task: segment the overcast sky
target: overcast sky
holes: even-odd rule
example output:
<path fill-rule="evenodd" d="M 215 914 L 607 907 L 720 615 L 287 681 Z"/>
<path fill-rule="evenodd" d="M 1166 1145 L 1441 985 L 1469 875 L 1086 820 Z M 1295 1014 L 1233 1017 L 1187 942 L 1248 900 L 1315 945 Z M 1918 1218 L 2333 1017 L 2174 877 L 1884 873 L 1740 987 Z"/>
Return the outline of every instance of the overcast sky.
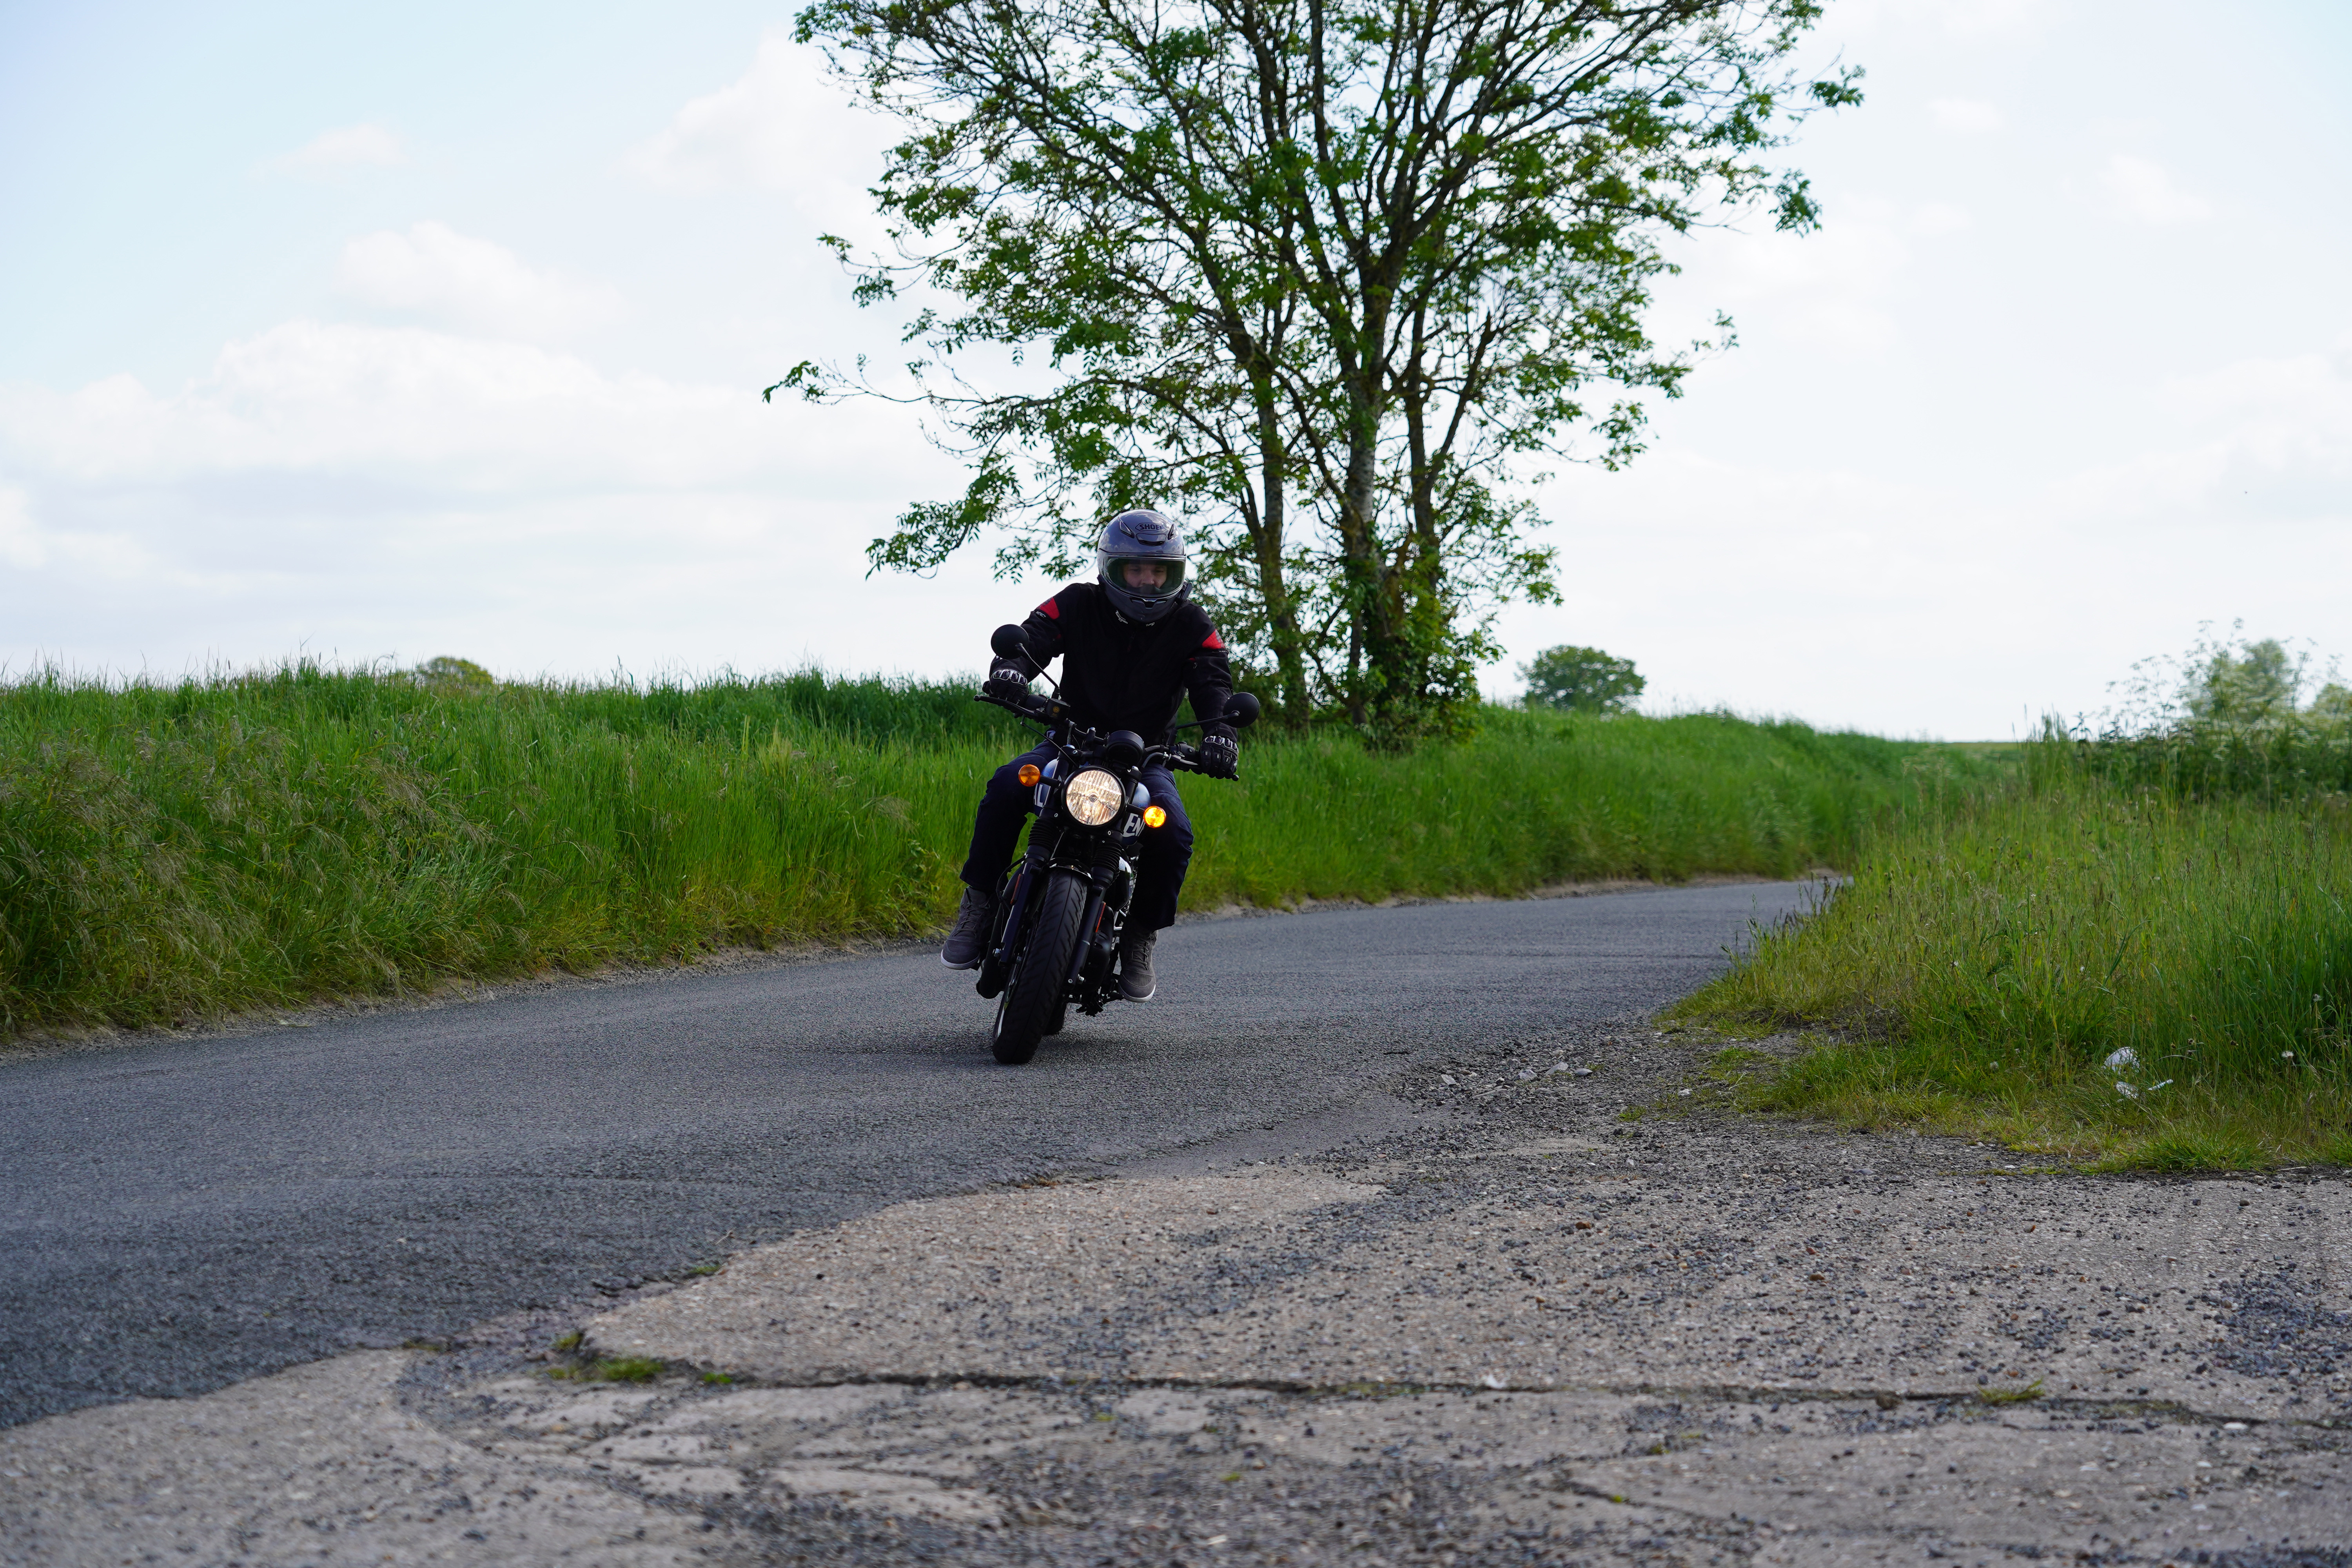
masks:
<path fill-rule="evenodd" d="M 890 409 L 763 407 L 756 391 L 801 358 L 894 351 L 893 322 L 856 310 L 816 233 L 871 230 L 864 196 L 886 135 L 787 41 L 788 9 L 736 5 L 0 3 L 0 663 L 161 674 L 310 653 L 348 661 L 465 655 L 509 676 L 797 667 L 939 674 L 978 667 L 990 627 L 1025 610 L 1047 585 L 992 584 L 978 556 L 927 581 L 865 576 L 862 548 L 908 501 L 955 494 L 961 475 Z M 1510 663 L 1565 641 L 1633 657 L 1658 709 L 1716 704 L 1898 734 L 2005 737 L 2044 711 L 2096 710 L 2134 658 L 2183 648 L 2205 621 L 2352 652 L 2352 5 L 2256 0 L 2224 9 L 2158 0 L 1832 0 L 1817 50 L 1867 68 L 1866 105 L 1816 122 L 1794 152 L 1827 208 L 1819 235 L 1716 232 L 1691 240 L 1656 321 L 1670 340 L 1729 310 L 1742 340 L 1656 416 L 1652 450 L 1622 474 L 1565 471 L 1546 490 L 1567 604 L 1509 613 L 1490 693 L 1517 688 Z"/>

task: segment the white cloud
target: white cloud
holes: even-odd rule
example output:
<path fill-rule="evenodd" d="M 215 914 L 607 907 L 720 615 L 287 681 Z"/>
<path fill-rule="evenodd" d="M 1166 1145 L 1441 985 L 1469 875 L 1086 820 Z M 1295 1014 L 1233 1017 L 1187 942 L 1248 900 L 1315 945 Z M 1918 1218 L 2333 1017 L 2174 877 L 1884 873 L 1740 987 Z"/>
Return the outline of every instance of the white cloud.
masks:
<path fill-rule="evenodd" d="M 1922 236 L 1935 236 L 1964 231 L 1973 226 L 1972 217 L 1966 209 L 1953 204 L 1930 202 L 1923 204 L 1915 210 L 1909 224 L 1910 232 Z"/>
<path fill-rule="evenodd" d="M 29 495 L 20 489 L 0 487 L 0 562 L 23 570 L 37 568 L 47 562 L 48 552 L 31 514 Z"/>
<path fill-rule="evenodd" d="M 595 485 L 653 489 L 722 486 L 775 471 L 783 421 L 750 389 L 684 385 L 638 374 L 607 375 L 580 359 L 529 345 L 426 331 L 297 321 L 223 348 L 209 376 L 175 394 L 159 395 L 128 374 L 110 377 L 70 394 L 27 386 L 0 387 L 0 450 L 18 475 L 44 475 L 86 484 L 171 484 L 221 475 L 331 474 L 442 492 L 574 491 Z"/>
<path fill-rule="evenodd" d="M 1969 134 L 1990 133 L 2003 129 L 2006 122 L 2001 111 L 1995 105 L 1974 100 L 1947 98 L 1933 100 L 1929 107 L 1934 121 L 1943 130 Z"/>
<path fill-rule="evenodd" d="M 1822 230 L 1811 235 L 1738 231 L 1712 235 L 1688 257 L 1686 272 L 1661 298 L 1694 302 L 1704 310 L 1729 305 L 1745 328 L 1764 321 L 1777 336 L 1804 342 L 1810 350 L 1851 358 L 1875 357 L 1894 343 L 1898 332 L 1887 302 L 1895 284 L 1911 262 L 1911 250 L 1901 231 L 1909 226 L 1899 210 L 1886 203 L 1859 200 L 1838 203 Z"/>
<path fill-rule="evenodd" d="M 2209 374 L 2178 378 L 2167 385 L 2168 399 L 2184 418 L 2206 423 L 2221 417 L 2234 422 L 2240 432 L 2262 432 L 2252 443 L 2279 461 L 2291 451 L 2325 465 L 2334 473 L 2352 472 L 2352 336 L 2339 340 L 2333 352 L 2239 361 Z"/>
<path fill-rule="evenodd" d="M 663 130 L 626 153 L 620 164 L 624 172 L 655 186 L 693 192 L 749 188 L 784 195 L 816 229 L 878 244 L 884 237 L 866 190 L 882 172 L 885 151 L 896 139 L 895 122 L 856 106 L 850 88 L 827 74 L 818 52 L 778 31 L 763 37 L 749 71 L 734 83 L 687 103 Z"/>
<path fill-rule="evenodd" d="M 797 45 L 780 33 L 763 38 L 750 71 L 735 83 L 685 104 L 667 128 L 625 155 L 624 168 L 656 184 L 696 189 L 746 185 L 773 190 L 791 190 L 826 172 L 831 153 L 828 144 L 842 126 L 844 89 L 825 76 L 815 50 Z"/>
<path fill-rule="evenodd" d="M 286 173 L 328 175 L 356 168 L 397 166 L 407 161 L 401 139 L 386 127 L 370 122 L 328 130 L 300 149 L 273 161 L 270 166 Z"/>
<path fill-rule="evenodd" d="M 385 230 L 352 240 L 345 247 L 339 270 L 339 285 L 347 295 L 370 307 L 417 314 L 442 323 L 499 335 L 533 339 L 562 337 L 613 319 L 621 310 L 621 296 L 607 285 L 584 282 L 529 266 L 511 251 L 490 241 L 460 235 L 445 225 L 428 220 L 402 232 Z"/>
<path fill-rule="evenodd" d="M 1914 5 L 1933 15 L 1948 33 L 1969 38 L 2014 37 L 2038 30 L 2052 8 L 2049 0 L 1913 0 Z"/>
<path fill-rule="evenodd" d="M 2208 202 L 2179 186 L 2167 170 L 2153 161 L 2119 153 L 2110 157 L 2104 172 L 2104 182 L 2117 209 L 2128 217 L 2151 224 L 2170 225 L 2199 221 L 2212 216 Z"/>
<path fill-rule="evenodd" d="M 2352 343 L 2336 353 L 2238 361 L 2204 374 L 2172 378 L 2162 385 L 2156 407 L 2171 426 L 2142 451 L 2123 459 L 2090 465 L 2053 487 L 2048 510 L 2079 522 L 2226 518 L 2240 525 L 2260 520 L 2317 522 L 2340 531 L 2352 521 L 2347 482 L 2352 482 Z"/>
<path fill-rule="evenodd" d="M 2340 584 L 2352 563 L 2352 353 L 2242 363 L 2167 385 L 2141 450 L 2122 461 L 2089 464 L 2043 485 L 1969 485 L 1936 475 L 1876 478 L 1798 450 L 1775 459 L 1724 460 L 1664 445 L 1622 474 L 1567 469 L 1542 498 L 1576 571 L 1565 577 L 1560 607 L 1514 606 L 1500 631 L 1516 650 L 1574 640 L 1634 658 L 1651 680 L 1652 709 L 1699 703 L 1792 704 L 1811 721 L 1914 732 L 1927 716 L 1955 739 L 2030 731 L 2041 711 L 2095 710 L 2131 658 L 2184 646 L 2198 623 L 2242 616 L 2284 635 L 2341 635 Z M 1778 606 L 1768 635 L 1758 636 L 1755 605 Z M 1871 649 L 1867 675 L 1853 660 Z"/>
<path fill-rule="evenodd" d="M 1832 13 L 1837 24 L 1849 32 L 1885 33 L 1899 37 L 1915 37 L 1932 28 L 1936 33 L 1969 40 L 2015 40 L 2040 32 L 2054 8 L 2048 0 L 1847 0 Z"/>
<path fill-rule="evenodd" d="M 880 405 L 763 405 L 754 389 L 604 372 L 577 357 L 523 343 L 405 328 L 296 321 L 225 347 L 205 376 L 173 392 L 121 374 L 72 391 L 0 384 L 0 663 L 51 655 L 83 665 L 137 669 L 143 659 L 268 661 L 299 649 L 349 658 L 459 653 L 514 673 L 631 668 L 788 668 L 804 658 L 931 672 L 977 664 L 985 628 L 1031 599 L 972 612 L 973 592 L 988 592 L 985 559 L 956 563 L 936 581 L 866 580 L 862 547 L 908 500 L 955 494 L 962 474 L 924 446 L 911 414 Z"/>

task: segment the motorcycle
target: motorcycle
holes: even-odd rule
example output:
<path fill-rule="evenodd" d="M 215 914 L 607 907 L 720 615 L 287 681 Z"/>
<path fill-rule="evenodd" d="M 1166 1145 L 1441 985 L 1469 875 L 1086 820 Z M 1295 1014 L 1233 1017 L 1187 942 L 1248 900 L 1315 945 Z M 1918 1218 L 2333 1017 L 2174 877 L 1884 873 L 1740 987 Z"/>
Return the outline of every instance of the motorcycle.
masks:
<path fill-rule="evenodd" d="M 1071 1006 L 1091 1016 L 1118 996 L 1118 954 L 1137 879 L 1135 861 L 1142 833 L 1166 819 L 1139 779 L 1146 766 L 1159 761 L 1173 771 L 1202 773 L 1197 750 L 1180 742 L 1150 746 L 1129 730 L 1101 734 L 1077 724 L 1072 710 L 1056 697 L 1005 698 L 983 691 L 974 698 L 1046 726 L 1055 753 L 1041 766 L 1024 763 L 1018 777 L 1034 791 L 1026 849 L 1000 884 L 976 988 L 980 996 L 999 1001 L 991 1046 L 999 1064 L 1018 1065 L 1031 1061 L 1043 1037 L 1061 1032 Z M 995 632 L 991 645 L 999 657 L 1038 670 L 1021 627 L 1007 624 Z M 1237 729 L 1255 723 L 1261 710 L 1256 697 L 1236 692 L 1217 719 Z"/>

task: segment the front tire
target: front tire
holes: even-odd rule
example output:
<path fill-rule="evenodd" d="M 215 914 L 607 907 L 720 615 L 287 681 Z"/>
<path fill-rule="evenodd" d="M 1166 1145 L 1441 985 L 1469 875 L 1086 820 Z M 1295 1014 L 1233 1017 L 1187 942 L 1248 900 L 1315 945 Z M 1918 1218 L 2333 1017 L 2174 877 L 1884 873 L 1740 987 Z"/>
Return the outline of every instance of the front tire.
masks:
<path fill-rule="evenodd" d="M 1003 1065 L 1024 1065 L 1033 1058 L 1040 1041 L 1060 1016 L 1065 1004 L 1064 985 L 1087 905 L 1089 884 L 1072 871 L 1053 872 L 1039 899 L 1010 981 L 1001 999 L 992 1044 L 995 1060 Z"/>

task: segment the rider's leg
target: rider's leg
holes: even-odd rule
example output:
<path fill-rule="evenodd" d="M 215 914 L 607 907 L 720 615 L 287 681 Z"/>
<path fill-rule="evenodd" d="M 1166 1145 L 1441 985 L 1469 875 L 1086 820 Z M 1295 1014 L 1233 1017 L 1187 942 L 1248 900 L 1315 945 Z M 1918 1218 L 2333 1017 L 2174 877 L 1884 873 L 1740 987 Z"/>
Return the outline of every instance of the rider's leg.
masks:
<path fill-rule="evenodd" d="M 1041 765 L 1053 752 L 1042 746 L 1008 762 L 992 775 L 977 810 L 969 855 L 961 874 L 965 888 L 955 924 L 942 948 L 941 962 L 953 969 L 978 965 L 987 939 L 989 918 L 997 887 L 1009 865 L 1030 805 L 1031 787 L 1019 784 L 1018 770 L 1025 762 Z"/>
<path fill-rule="evenodd" d="M 1168 817 L 1159 828 L 1146 827 L 1139 853 L 1137 888 L 1125 929 L 1121 952 L 1121 992 L 1128 1000 L 1148 1000 L 1157 989 L 1151 957 L 1157 932 L 1174 922 L 1179 894 L 1192 854 L 1193 834 L 1172 773 L 1163 768 L 1146 769 L 1141 781 Z"/>
<path fill-rule="evenodd" d="M 1031 810 L 1033 786 L 1023 785 L 1018 779 L 1018 769 L 1026 763 L 1041 766 L 1054 754 L 1050 747 L 1042 745 L 1008 762 L 991 775 L 978 807 L 967 860 L 961 874 L 964 884 L 992 897 L 1012 859 L 1024 823 Z"/>
<path fill-rule="evenodd" d="M 1192 851 L 1194 835 L 1172 773 L 1163 767 L 1147 768 L 1140 781 L 1150 793 L 1151 800 L 1167 813 L 1166 821 L 1158 828 L 1145 827 L 1138 858 L 1138 887 L 1127 922 L 1127 931 L 1156 931 L 1174 923 L 1179 896 Z"/>

